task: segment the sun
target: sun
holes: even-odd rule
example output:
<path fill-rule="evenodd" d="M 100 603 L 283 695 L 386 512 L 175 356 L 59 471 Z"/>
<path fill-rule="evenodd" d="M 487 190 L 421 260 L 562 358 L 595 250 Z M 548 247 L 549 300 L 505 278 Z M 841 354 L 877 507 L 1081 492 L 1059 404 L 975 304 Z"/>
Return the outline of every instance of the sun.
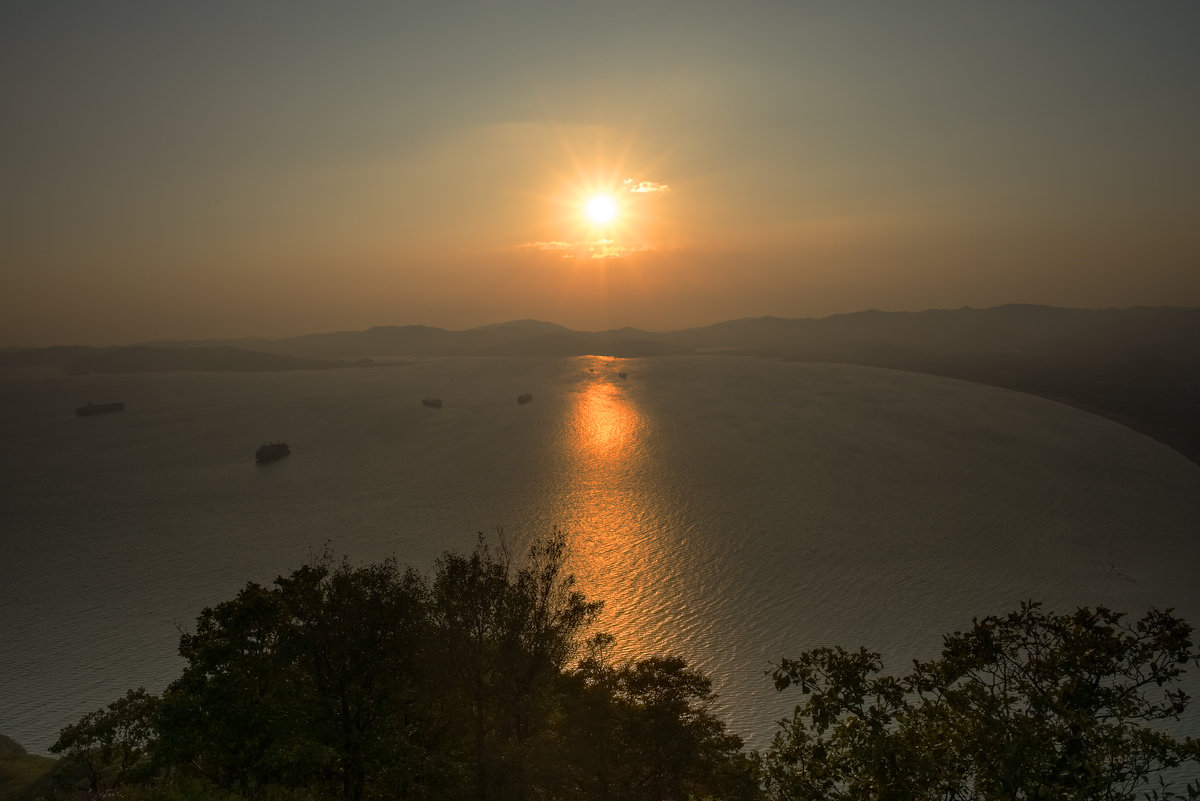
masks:
<path fill-rule="evenodd" d="M 588 200 L 585 207 L 586 215 L 591 222 L 598 225 L 606 224 L 613 221 L 617 214 L 617 204 L 609 195 L 595 195 Z"/>

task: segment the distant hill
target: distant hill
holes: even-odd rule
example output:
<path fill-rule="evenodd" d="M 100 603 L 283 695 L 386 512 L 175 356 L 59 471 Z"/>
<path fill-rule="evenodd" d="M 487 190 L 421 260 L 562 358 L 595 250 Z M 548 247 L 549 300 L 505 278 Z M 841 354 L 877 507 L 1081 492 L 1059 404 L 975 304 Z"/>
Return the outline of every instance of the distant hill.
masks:
<path fill-rule="evenodd" d="M 555 324 L 531 320 L 522 320 L 458 331 L 422 326 L 389 326 L 372 328 L 362 332 L 343 332 L 302 336 L 276 341 L 270 349 L 274 352 L 300 356 L 334 358 L 338 357 L 457 356 L 501 355 L 514 356 L 570 356 L 596 352 L 598 334 L 577 332 Z"/>
<path fill-rule="evenodd" d="M 228 347 L 162 348 L 133 346 L 96 351 L 75 358 L 62 365 L 67 374 L 164 372 L 169 371 L 216 371 L 261 372 L 326 369 L 355 366 L 351 363 L 303 358 Z"/>
<path fill-rule="evenodd" d="M 200 353 L 223 354 L 226 362 L 238 363 L 229 350 L 332 361 L 368 357 L 607 355 L 657 355 L 715 351 L 825 360 L 907 360 L 914 363 L 950 355 L 1011 354 L 1026 358 L 1075 359 L 1096 366 L 1146 358 L 1166 357 L 1172 359 L 1200 357 L 1200 308 L 1144 307 L 1092 310 L 1029 305 L 1008 305 L 990 308 L 896 312 L 868 311 L 818 318 L 759 317 L 726 321 L 703 327 L 664 332 L 628 328 L 597 332 L 577 331 L 544 321 L 521 320 L 456 331 L 421 325 L 380 326 L 365 330 L 310 334 L 282 339 L 243 339 L 187 341 L 164 340 L 131 346 L 156 352 L 189 351 L 187 359 L 204 361 Z M 102 353 L 131 349 L 56 347 L 0 350 L 0 366 L 61 366 Z M 293 366 L 279 369 L 314 369 L 329 365 Z"/>
<path fill-rule="evenodd" d="M 743 349 L 789 356 L 851 356 L 882 350 L 893 354 L 903 350 L 913 354 L 1020 353 L 1028 355 L 1071 356 L 1101 362 L 1146 356 L 1166 348 L 1200 357 L 1200 308 L 1140 308 L 1089 310 L 1027 305 L 1009 305 L 984 309 L 933 310 L 915 313 L 870 311 L 813 319 L 755 318 L 731 321 L 665 335 L 670 339 L 697 348 Z"/>
<path fill-rule="evenodd" d="M 591 332 L 575 331 L 556 324 L 533 320 L 519 320 L 457 331 L 420 325 L 380 326 L 363 331 L 345 331 L 306 335 L 276 340 L 207 340 L 202 343 L 167 341 L 143 344 L 152 347 L 178 349 L 200 345 L 211 347 L 252 347 L 256 351 L 313 359 L 479 356 L 568 356 L 596 354 L 632 357 L 689 353 L 691 346 L 671 341 L 668 336 L 628 328 L 617 331 Z"/>
<path fill-rule="evenodd" d="M 15 801 L 44 797 L 55 788 L 51 786 L 51 777 L 59 763 L 56 759 L 43 756 L 28 754 L 22 746 L 4 735 L 0 735 L 0 801 Z"/>
<path fill-rule="evenodd" d="M 230 364 L 269 365 L 263 354 L 321 360 L 372 357 L 606 355 L 654 355 L 717 351 L 827 360 L 906 359 L 914 362 L 948 355 L 1019 354 L 1023 357 L 1074 358 L 1095 365 L 1152 357 L 1185 358 L 1200 357 L 1200 308 L 1136 308 L 1092 310 L 1026 305 L 1010 305 L 990 308 L 899 312 L 868 311 L 817 318 L 760 317 L 726 321 L 703 327 L 655 333 L 633 328 L 595 332 L 575 331 L 547 321 L 521 320 L 458 331 L 420 325 L 380 326 L 366 330 L 312 334 L 275 340 L 248 339 L 148 342 L 125 348 L 62 347 L 0 350 L 0 366 L 63 366 L 107 353 L 104 362 L 166 362 L 183 350 L 189 354 L 179 360 Z M 261 369 L 320 369 L 328 364 L 303 366 L 275 362 L 281 366 Z"/>
<path fill-rule="evenodd" d="M 549 334 L 513 341 L 487 349 L 488 355 L 509 356 L 573 356 L 593 354 L 628 358 L 687 354 L 693 352 L 691 348 L 685 346 L 653 339 L 642 331 L 643 338 L 627 338 L 623 336 L 614 336 L 607 332 L 593 333 L 570 332 L 559 334 Z"/>
<path fill-rule="evenodd" d="M 1140 308 L 1089 310 L 1027 305 L 1011 305 L 991 308 L 897 312 L 868 311 L 821 318 L 796 319 L 767 317 L 731 320 L 704 327 L 657 333 L 633 328 L 596 332 L 576 331 L 549 322 L 523 320 L 456 331 L 420 325 L 375 327 L 367 330 L 313 334 L 277 340 L 206 341 L 202 344 L 250 347 L 257 351 L 307 358 L 336 359 L 368 357 L 611 355 L 657 355 L 717 351 L 827 360 L 853 360 L 883 358 L 913 360 L 949 354 L 1019 354 L 1057 358 L 1069 356 L 1095 365 L 1164 354 L 1200 356 L 1200 308 Z M 170 343 L 178 348 L 188 343 Z"/>
<path fill-rule="evenodd" d="M 60 367 L 76 359 L 95 353 L 99 349 L 83 346 L 56 346 L 52 347 L 31 349 L 25 348 L 0 350 L 0 367 Z"/>

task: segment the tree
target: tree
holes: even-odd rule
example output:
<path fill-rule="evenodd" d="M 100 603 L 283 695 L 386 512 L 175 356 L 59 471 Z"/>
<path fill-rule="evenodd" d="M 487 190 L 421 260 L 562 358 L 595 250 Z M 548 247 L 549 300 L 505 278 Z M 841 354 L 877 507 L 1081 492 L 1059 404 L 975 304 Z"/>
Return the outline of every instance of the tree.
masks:
<path fill-rule="evenodd" d="M 79 762 L 85 770 L 92 793 L 117 787 L 135 771 L 146 766 L 156 741 L 155 730 L 159 699 L 142 688 L 130 691 L 106 707 L 87 714 L 76 723 L 62 729 L 58 738 L 51 748 L 52 753 L 64 753 Z"/>
<path fill-rule="evenodd" d="M 614 664 L 608 656 L 614 638 L 602 633 L 590 639 L 585 656 L 569 675 L 576 685 L 567 697 L 556 739 L 563 751 L 564 773 L 557 796 L 584 799 L 625 799 L 629 801 L 662 801 L 693 798 L 752 799 L 759 797 L 754 760 L 742 751 L 743 741 L 729 732 L 711 708 L 715 699 L 710 680 L 678 656 L 651 657 Z"/>
<path fill-rule="evenodd" d="M 560 703 L 564 671 L 580 647 L 582 636 L 598 614 L 602 604 L 588 601 L 575 587 L 575 577 L 565 572 L 566 540 L 557 530 L 552 536 L 534 541 L 523 564 L 517 565 L 501 536 L 498 549 L 492 549 L 482 535 L 471 555 L 448 553 L 437 563 L 431 594 L 431 623 L 442 715 L 457 742 L 473 796 L 483 801 L 488 798 L 524 797 L 541 783 L 536 773 L 549 762 L 529 756 L 549 734 L 548 723 Z"/>
<path fill-rule="evenodd" d="M 668 801 L 710 795 L 722 798 L 753 798 L 756 790 L 753 767 L 742 753 L 742 739 L 728 732 L 723 722 L 712 713 L 710 706 L 715 699 L 710 680 L 676 656 L 646 658 L 621 666 L 609 678 L 619 712 L 620 724 L 616 739 L 623 752 L 619 761 L 622 782 L 617 797 L 650 801 Z"/>
<path fill-rule="evenodd" d="M 287 660 L 280 646 L 288 620 L 277 590 L 250 582 L 233 599 L 201 611 L 194 633 L 182 633 L 178 650 L 187 663 L 181 676 L 165 690 L 160 718 L 160 758 L 166 765 L 194 770 L 218 786 L 252 796 L 265 786 L 291 781 L 297 768 L 321 762 L 305 749 L 303 711 L 310 687 L 296 665 Z"/>
<path fill-rule="evenodd" d="M 503 545 L 493 550 L 482 537 L 472 554 L 447 553 L 437 564 L 432 581 L 389 560 L 363 567 L 333 563 L 328 554 L 267 586 L 250 583 L 233 599 L 201 613 L 194 633 L 181 636 L 180 650 L 189 664 L 166 692 L 162 721 L 164 763 L 188 767 L 220 786 L 253 797 L 272 787 L 322 787 L 348 801 L 367 797 L 521 797 L 546 784 L 540 773 L 549 774 L 549 722 L 561 708 L 567 667 L 601 605 L 586 600 L 565 570 L 565 538 L 557 535 L 533 542 L 526 559 L 518 564 Z"/>
<path fill-rule="evenodd" d="M 713 697 L 708 679 L 676 657 L 656 657 L 612 669 L 601 655 L 608 636 L 598 635 L 580 662 L 583 639 L 602 606 L 585 598 L 566 569 L 566 539 L 557 532 L 532 544 L 524 560 L 515 560 L 502 539 L 494 548 L 482 536 L 471 554 L 446 553 L 428 578 L 389 560 L 357 568 L 324 555 L 266 586 L 250 582 L 233 599 L 202 611 L 193 632 L 180 635 L 183 674 L 168 687 L 153 719 L 159 737 L 154 752 L 163 779 L 199 779 L 199 786 L 247 798 L 440 799 L 680 799 L 703 793 L 733 799 L 754 796 L 753 763 L 708 707 Z M 62 737 L 64 749 L 101 742 L 96 721 L 88 717 Z M 99 766 L 91 784 L 101 784 Z"/>
<path fill-rule="evenodd" d="M 945 636 L 941 658 L 915 664 L 912 673 L 902 677 L 885 676 L 878 653 L 823 647 L 783 661 L 772 673 L 778 690 L 797 685 L 806 699 L 782 725 L 763 763 L 768 792 L 780 799 L 1134 799 L 1167 769 L 1200 760 L 1200 742 L 1168 734 L 1160 722 L 1178 720 L 1190 699 L 1174 685 L 1189 666 L 1200 664 L 1200 656 L 1190 640 L 1191 627 L 1170 613 L 1152 610 L 1136 622 L 1106 608 L 1082 608 L 1069 615 L 1052 615 L 1033 602 L 1006 616 L 975 620 L 970 631 Z M 1200 787 L 1188 787 L 1189 797 L 1200 797 Z"/>
<path fill-rule="evenodd" d="M 411 570 L 403 571 L 390 559 L 356 569 L 347 563 L 331 569 L 327 561 L 303 567 L 276 582 L 287 622 L 280 645 L 285 660 L 294 663 L 309 686 L 304 717 L 306 736 L 333 759 L 343 800 L 361 800 L 368 777 L 379 773 L 386 767 L 401 784 L 410 784 L 424 747 L 416 736 L 420 720 L 420 677 L 427 588 L 422 578 Z"/>
<path fill-rule="evenodd" d="M 385 768 L 400 782 L 412 771 L 416 709 L 421 692 L 418 675 L 427 588 L 422 577 L 387 560 L 358 569 L 344 562 L 335 567 L 327 555 L 275 580 L 273 588 L 250 583 L 234 599 L 200 613 L 195 633 L 181 636 L 180 652 L 189 661 L 181 677 L 167 689 L 163 714 L 164 759 L 192 767 L 217 784 L 251 796 L 269 785 L 308 786 L 333 781 L 341 799 L 361 800 L 368 779 Z"/>

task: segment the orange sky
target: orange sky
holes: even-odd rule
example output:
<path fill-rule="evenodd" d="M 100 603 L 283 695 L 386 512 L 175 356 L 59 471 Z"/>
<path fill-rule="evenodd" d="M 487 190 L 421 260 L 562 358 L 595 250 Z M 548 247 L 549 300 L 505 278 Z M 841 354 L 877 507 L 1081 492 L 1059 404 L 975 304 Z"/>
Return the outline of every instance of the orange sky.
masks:
<path fill-rule="evenodd" d="M 613 3 L 580 10 L 541 2 L 438 9 L 299 8 L 289 4 L 117 8 L 82 3 L 0 10 L 0 96 L 7 114 L 0 206 L 0 346 L 124 343 L 157 338 L 272 336 L 411 323 L 457 328 L 534 317 L 590 330 L 628 325 L 660 330 L 755 315 L 819 316 L 868 308 L 913 309 L 1024 302 L 1077 306 L 1200 305 L 1200 110 L 1197 6 L 1094 3 L 975 5 L 936 3 L 759 3 L 741 6 Z M 612 197 L 618 216 L 602 227 L 586 219 L 585 203 L 597 193 Z"/>

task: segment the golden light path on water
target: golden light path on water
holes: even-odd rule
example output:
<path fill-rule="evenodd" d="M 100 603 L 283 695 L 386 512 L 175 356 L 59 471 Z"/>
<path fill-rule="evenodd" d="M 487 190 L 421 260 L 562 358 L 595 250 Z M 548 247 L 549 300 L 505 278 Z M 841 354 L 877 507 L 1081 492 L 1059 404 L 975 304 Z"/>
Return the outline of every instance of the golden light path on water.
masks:
<path fill-rule="evenodd" d="M 571 537 L 571 567 L 588 597 L 605 601 L 599 629 L 617 637 L 614 650 L 617 655 L 645 655 L 659 651 L 679 612 L 663 592 L 666 577 L 659 574 L 668 563 L 658 534 L 667 522 L 659 519 L 660 509 L 669 508 L 654 492 L 654 483 L 640 479 L 650 467 L 643 448 L 648 430 L 647 421 L 630 398 L 619 371 L 621 360 L 591 356 L 583 361 L 590 372 L 573 399 L 566 421 L 570 469 L 564 471 L 564 498 L 572 516 L 566 527 Z"/>

